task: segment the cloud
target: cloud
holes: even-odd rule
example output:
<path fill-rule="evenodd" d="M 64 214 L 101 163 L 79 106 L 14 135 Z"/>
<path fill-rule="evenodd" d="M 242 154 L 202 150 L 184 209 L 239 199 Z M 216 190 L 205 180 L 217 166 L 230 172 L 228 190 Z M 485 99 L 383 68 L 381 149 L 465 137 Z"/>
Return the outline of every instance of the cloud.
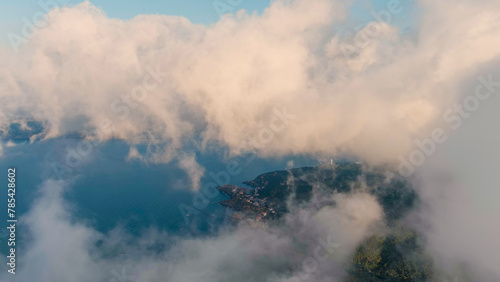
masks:
<path fill-rule="evenodd" d="M 0 99 L 10 102 L 0 104 L 0 128 L 7 128 L 9 121 L 27 113 L 49 125 L 47 138 L 88 129 L 97 139 L 121 138 L 133 145 L 148 143 L 146 154 L 131 148 L 130 157 L 159 162 L 167 162 L 176 159 L 178 148 L 198 142 L 206 146 L 212 143 L 228 147 L 234 153 L 253 149 L 262 156 L 278 156 L 292 154 L 330 155 L 337 152 L 354 154 L 373 162 L 394 161 L 414 148 L 414 139 L 429 136 L 431 131 L 442 123 L 443 112 L 461 98 L 479 75 L 498 68 L 500 36 L 500 2 L 493 0 L 419 1 L 421 17 L 414 36 L 402 36 L 397 27 L 387 23 L 377 23 L 378 32 L 369 36 L 368 44 L 347 56 L 342 46 L 353 44 L 356 35 L 346 36 L 334 31 L 346 19 L 348 8 L 339 1 L 314 0 L 275 1 L 260 15 L 241 12 L 236 15 L 222 17 L 220 21 L 210 26 L 196 25 L 181 17 L 154 15 L 138 16 L 128 21 L 109 18 L 100 10 L 88 2 L 50 12 L 48 26 L 38 30 L 18 54 L 4 48 L 0 50 Z M 447 262 L 463 261 L 473 269 L 478 281 L 492 281 L 499 276 L 495 262 L 498 233 L 494 216 L 499 213 L 494 206 L 483 204 L 498 198 L 495 189 L 498 164 L 496 143 L 488 143 L 494 130 L 479 131 L 463 129 L 474 137 L 475 154 L 463 154 L 471 147 L 459 142 L 449 144 L 450 174 L 459 182 L 441 195 L 432 177 L 417 187 L 430 209 L 421 213 L 429 241 Z M 71 222 L 61 202 L 56 194 L 42 199 L 28 218 L 35 237 L 26 264 L 37 271 L 24 273 L 26 281 L 76 281 L 77 277 L 87 277 L 93 281 L 105 279 L 88 243 L 101 235 L 84 224 Z M 251 247 L 266 246 L 266 239 L 293 261 L 276 259 L 263 266 L 271 273 L 279 273 L 284 265 L 301 263 L 286 251 L 291 241 L 272 233 L 256 236 L 252 230 L 247 233 L 240 230 L 236 238 L 231 234 L 203 241 L 191 241 L 192 245 L 164 256 L 182 257 L 169 267 L 164 267 L 163 257 L 158 260 L 144 259 L 140 276 L 145 279 L 159 272 L 188 282 L 202 277 L 207 281 L 233 281 L 240 270 L 243 274 L 241 253 L 252 252 L 240 242 L 247 242 Z M 346 225 L 363 234 L 367 225 L 361 221 L 343 222 L 342 210 L 336 209 L 315 215 L 335 224 Z M 367 206 L 346 204 L 345 209 L 368 216 L 367 210 L 377 210 L 370 198 L 361 197 L 345 201 L 364 202 Z M 202 170 L 188 153 L 180 162 L 196 183 Z M 275 132 L 271 141 L 262 146 L 261 140 L 269 128 Z M 483 121 L 495 128 L 496 114 Z M 120 270 L 122 265 L 100 260 L 104 264 Z M 370 31 L 366 26 L 357 33 L 363 35 Z M 59 265 L 76 262 L 55 272 Z M 56 256 L 46 256 L 47 251 L 57 251 Z M 273 281 L 277 276 L 262 276 L 257 276 Z M 330 275 L 327 269 L 316 275 Z M 211 260 L 210 253 L 221 260 Z M 326 278 L 310 276 L 319 281 Z M 485 125 L 475 124 L 477 130 Z M 459 140 L 471 140 L 463 136 Z"/>
<path fill-rule="evenodd" d="M 370 233 L 370 229 L 374 227 L 374 223 L 382 223 L 384 219 L 384 214 L 379 204 L 373 195 L 365 193 L 358 193 L 351 195 L 338 194 L 334 196 L 334 201 L 338 203 L 335 207 L 328 206 L 321 209 L 313 218 L 327 226 L 335 233 L 335 238 L 341 242 L 343 246 L 343 252 L 339 252 L 339 260 L 344 261 L 349 260 L 350 256 L 359 243 L 364 239 L 366 235 Z"/>
<path fill-rule="evenodd" d="M 494 128 L 499 117 L 497 109 L 500 105 L 500 100 L 498 96 L 500 89 L 496 89 L 495 93 L 488 101 L 481 104 L 480 109 L 472 113 L 459 130 L 450 134 L 447 142 L 441 145 L 434 155 L 427 160 L 425 165 L 418 169 L 416 178 L 422 199 L 425 204 L 424 208 L 418 212 L 418 227 L 426 233 L 429 246 L 437 255 L 437 262 L 451 273 L 469 272 L 471 281 L 496 281 L 500 279 L 500 272 L 493 262 L 500 251 L 500 247 L 496 240 L 500 235 L 500 229 L 496 218 L 500 211 L 497 204 L 500 199 L 500 193 L 497 188 L 499 168 L 500 152 L 497 145 L 500 141 L 500 136 Z M 490 62 L 486 68 L 491 70 L 493 77 L 500 78 L 499 66 L 499 60 Z M 463 89 L 465 93 L 473 91 L 475 87 Z M 466 275 L 458 275 L 462 281 L 466 280 Z"/>
<path fill-rule="evenodd" d="M 340 152 L 353 153 L 372 161 L 390 161 L 411 150 L 414 136 L 425 136 L 441 114 L 440 109 L 456 97 L 464 77 L 477 70 L 481 64 L 498 56 L 498 17 L 494 12 L 498 4 L 488 0 L 481 5 L 465 0 L 456 5 L 449 1 L 440 2 L 420 1 L 423 14 L 417 38 L 401 37 L 396 26 L 375 20 L 367 45 L 347 58 L 341 47 L 354 39 L 334 31 L 347 16 L 348 8 L 339 1 L 316 0 L 312 1 L 292 1 L 275 1 L 261 15 L 241 13 L 225 17 L 211 26 L 196 25 L 181 17 L 154 15 L 139 16 L 127 21 L 109 18 L 100 10 L 88 2 L 50 12 L 48 26 L 38 30 L 17 55 L 8 50 L 1 50 L 0 91 L 2 98 L 13 102 L 1 105 L 2 115 L 9 117 L 21 112 L 32 114 L 34 118 L 46 121 L 50 128 L 47 138 L 86 128 L 98 138 L 123 138 L 132 144 L 145 143 L 167 146 L 159 152 L 158 162 L 173 160 L 172 150 L 198 138 L 205 144 L 212 142 L 229 147 L 233 153 L 252 149 L 264 156 L 276 156 L 294 153 L 325 154 Z M 286 121 L 274 119 L 274 109 L 297 116 L 264 147 L 248 141 L 273 122 L 279 128 Z M 367 27 L 358 32 L 369 32 Z"/>
<path fill-rule="evenodd" d="M 196 156 L 194 155 L 184 155 L 180 157 L 179 158 L 179 167 L 183 169 L 188 175 L 191 181 L 192 189 L 196 191 L 198 191 L 200 186 L 200 181 L 203 176 L 205 172 L 205 169 L 198 164 L 196 160 Z"/>
<path fill-rule="evenodd" d="M 19 280 L 8 280 L 12 274 L 2 273 L 2 281 L 97 281 L 96 270 L 98 266 L 91 254 L 94 248 L 92 244 L 99 238 L 99 234 L 80 222 L 72 222 L 69 208 L 62 200 L 63 183 L 54 181 L 47 181 L 41 188 L 42 197 L 38 198 L 28 214 L 18 221 L 29 230 L 30 248 L 17 247 L 18 251 L 22 249 L 26 252 L 22 255 L 23 264 L 19 260 L 20 255 L 18 252 L 17 271 L 14 278 Z M 18 233 L 25 228 L 17 228 Z"/>
<path fill-rule="evenodd" d="M 313 209 L 300 209 L 286 216 L 284 225 L 271 226 L 267 229 L 254 229 L 244 222 L 234 229 L 222 230 L 218 235 L 201 238 L 180 238 L 152 229 L 144 233 L 138 238 L 131 236 L 118 227 L 106 234 L 99 233 L 88 224 L 75 218 L 72 207 L 63 198 L 64 187 L 70 183 L 49 180 L 42 184 L 39 196 L 27 214 L 20 221 L 28 239 L 18 248 L 20 260 L 14 281 L 38 281 L 42 282 L 75 281 L 106 281 L 126 277 L 127 281 L 151 281 L 167 277 L 172 281 L 256 281 L 279 281 L 301 277 L 302 281 L 329 281 L 333 278 L 341 278 L 344 274 L 340 263 L 347 262 L 357 243 L 370 233 L 369 226 L 381 221 L 381 209 L 371 195 L 359 194 L 344 197 L 334 196 L 337 207 L 324 208 L 318 211 Z M 316 258 L 325 258 L 316 262 L 316 268 L 313 272 L 307 262 Z M 9 277 L 5 272 L 0 275 L 0 281 Z"/>

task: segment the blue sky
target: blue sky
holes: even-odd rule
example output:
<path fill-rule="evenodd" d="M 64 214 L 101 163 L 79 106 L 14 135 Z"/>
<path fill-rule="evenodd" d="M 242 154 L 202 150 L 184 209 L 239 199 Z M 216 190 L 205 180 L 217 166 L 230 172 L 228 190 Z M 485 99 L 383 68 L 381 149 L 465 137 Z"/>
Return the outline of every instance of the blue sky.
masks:
<path fill-rule="evenodd" d="M 236 11 L 242 9 L 253 12 L 256 11 L 260 13 L 267 7 L 272 0 L 181 0 L 151 0 L 147 1 L 129 0 L 116 1 L 106 0 L 91 0 L 93 4 L 103 9 L 109 17 L 118 18 L 126 20 L 140 14 L 154 14 L 177 15 L 185 16 L 193 22 L 197 23 L 208 24 L 216 22 L 219 18 L 219 14 L 214 6 L 214 2 L 225 3 L 232 7 L 232 11 Z M 57 0 L 26 0 L 20 1 L 0 0 L 0 44 L 8 43 L 7 34 L 11 32 L 19 33 L 23 25 L 23 17 L 31 19 L 36 12 L 43 11 L 38 2 L 48 2 Z M 355 28 L 361 26 L 372 18 L 370 14 L 372 10 L 378 11 L 386 8 L 388 0 L 361 0 L 358 4 L 354 6 L 351 12 L 351 19 L 354 25 L 350 25 Z M 400 1 L 405 8 L 403 13 L 394 18 L 394 23 L 404 28 L 412 24 L 413 21 L 410 16 L 413 12 L 414 8 L 410 1 Z M 59 2 L 66 3 L 71 6 L 83 2 L 82 0 L 59 0 Z M 236 3 L 231 6 L 230 3 Z"/>

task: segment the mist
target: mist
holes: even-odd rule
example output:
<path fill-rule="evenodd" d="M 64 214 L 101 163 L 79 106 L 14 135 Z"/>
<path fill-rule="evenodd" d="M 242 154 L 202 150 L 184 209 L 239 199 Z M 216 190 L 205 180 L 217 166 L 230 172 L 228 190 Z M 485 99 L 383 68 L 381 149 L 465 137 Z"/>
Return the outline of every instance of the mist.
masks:
<path fill-rule="evenodd" d="M 418 1 L 419 19 L 412 33 L 403 33 L 389 20 L 401 13 L 402 6 L 388 6 L 386 10 L 374 11 L 374 21 L 353 33 L 338 32 L 348 22 L 349 6 L 356 1 L 303 0 L 289 1 L 275 1 L 261 14 L 250 14 L 244 11 L 222 17 L 218 22 L 208 26 L 193 23 L 183 17 L 160 15 L 141 15 L 127 21 L 111 18 L 88 1 L 69 7 L 55 8 L 48 15 L 48 23 L 35 31 L 27 43 L 20 45 L 18 51 L 0 46 L 0 128 L 4 132 L 13 121 L 23 117 L 43 122 L 45 129 L 44 140 L 82 131 L 88 140 L 106 141 L 114 138 L 124 140 L 131 146 L 128 159 L 152 163 L 176 162 L 190 177 L 190 188 L 197 191 L 206 169 L 197 163 L 193 150 L 206 150 L 211 146 L 226 147 L 232 156 L 252 151 L 262 158 L 301 154 L 316 157 L 351 155 L 369 164 L 386 164 L 397 168 L 403 159 L 414 167 L 407 179 L 413 183 L 423 203 L 405 220 L 424 234 L 427 245 L 442 272 L 466 281 L 495 281 L 500 279 L 495 256 L 500 253 L 498 215 L 499 135 L 494 126 L 498 124 L 500 47 L 500 2 L 492 0 Z M 86 223 L 73 220 L 71 210 L 61 195 L 68 183 L 47 180 L 42 186 L 43 195 L 24 218 L 31 237 L 30 246 L 23 251 L 25 272 L 20 270 L 19 281 L 107 281 L 123 273 L 122 268 L 133 273 L 132 281 L 155 281 L 167 277 L 173 281 L 247 281 L 330 281 L 346 277 L 342 269 L 359 243 L 374 232 L 384 228 L 384 214 L 377 202 L 368 194 L 333 196 L 338 205 L 318 210 L 300 207 L 287 217 L 286 228 L 291 229 L 307 226 L 307 243 L 300 254 L 294 246 L 294 239 L 282 229 L 255 230 L 243 225 L 208 238 L 178 238 L 152 229 L 131 247 L 112 246 L 113 236 L 126 237 L 125 231 L 117 229 L 111 234 L 101 234 Z M 329 234 L 338 248 L 312 271 L 302 264 L 304 259 L 314 256 L 318 240 L 328 241 Z M 464 114 L 457 113 L 457 102 L 466 106 L 480 85 L 492 94 L 489 98 L 478 99 L 479 107 Z M 412 162 L 422 140 L 443 139 L 417 166 Z M 144 247 L 161 240 L 173 240 L 177 245 L 159 253 L 143 251 Z M 128 250 L 124 257 L 102 258 L 95 246 L 97 242 L 113 250 Z M 446 138 L 433 138 L 436 129 L 441 129 Z M 146 143 L 147 151 L 141 151 L 135 147 Z M 0 157 L 9 149 L 0 145 Z"/>

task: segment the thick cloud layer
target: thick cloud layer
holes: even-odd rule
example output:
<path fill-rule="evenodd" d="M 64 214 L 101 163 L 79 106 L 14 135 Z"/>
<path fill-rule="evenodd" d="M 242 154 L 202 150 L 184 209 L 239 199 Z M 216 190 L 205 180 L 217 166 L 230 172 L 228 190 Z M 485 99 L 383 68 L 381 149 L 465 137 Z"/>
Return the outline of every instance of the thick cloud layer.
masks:
<path fill-rule="evenodd" d="M 0 281 L 80 282 L 85 281 L 180 281 L 184 282 L 197 281 L 217 282 L 232 281 L 328 281 L 344 278 L 345 272 L 342 265 L 348 261 L 355 247 L 376 226 L 384 223 L 381 208 L 372 196 L 363 193 L 331 198 L 337 203 L 337 207 L 326 207 L 319 210 L 301 209 L 287 216 L 284 226 L 253 229 L 243 222 L 234 230 L 223 231 L 218 236 L 200 239 L 175 238 L 154 230 L 145 233 L 139 239 L 131 237 L 118 228 L 104 236 L 86 223 L 74 220 L 71 207 L 62 198 L 63 187 L 68 183 L 48 181 L 42 185 L 40 196 L 27 215 L 20 220 L 23 224 L 21 230 L 27 230 L 28 240 L 18 254 L 21 260 L 14 281 L 11 274 L 1 273 Z M 166 250 L 159 247 L 167 243 Z"/>
<path fill-rule="evenodd" d="M 130 157 L 165 163 L 177 157 L 181 166 L 189 173 L 195 187 L 203 172 L 191 154 L 177 156 L 176 150 L 188 144 L 204 145 L 215 142 L 228 147 L 235 153 L 251 149 L 266 157 L 294 153 L 328 155 L 339 152 L 352 153 L 370 161 L 396 161 L 399 155 L 406 156 L 415 147 L 413 139 L 428 138 L 435 127 L 443 125 L 443 113 L 475 90 L 478 76 L 487 76 L 499 67 L 500 43 L 500 2 L 495 0 L 419 1 L 421 17 L 413 35 L 403 35 L 389 22 L 377 22 L 377 18 L 397 15 L 387 11 L 378 14 L 374 22 L 350 37 L 334 32 L 348 14 L 344 1 L 275 1 L 262 15 L 249 15 L 243 12 L 225 17 L 212 26 L 194 25 L 185 18 L 157 15 L 139 16 L 129 21 L 111 19 L 87 1 L 75 7 L 52 10 L 47 26 L 37 31 L 18 53 L 6 48 L 0 49 L 0 127 L 5 129 L 10 121 L 28 115 L 47 124 L 49 138 L 90 128 L 90 134 L 100 139 L 122 138 L 133 144 L 146 143 L 161 146 L 144 154 L 131 148 Z M 22 272 L 21 281 L 81 281 L 83 276 L 92 281 L 105 281 L 109 275 L 122 275 L 122 267 L 137 265 L 145 271 L 135 271 L 141 282 L 164 276 L 186 281 L 233 281 L 237 273 L 254 270 L 244 267 L 244 255 L 260 249 L 263 258 L 269 257 L 263 247 L 283 254 L 283 260 L 262 261 L 256 269 L 267 267 L 266 275 L 256 276 L 257 281 L 277 281 L 281 270 L 290 264 L 300 265 L 303 256 L 287 253 L 292 240 L 279 233 L 254 234 L 243 229 L 205 241 L 181 241 L 179 249 L 151 259 L 140 256 L 141 261 L 127 258 L 120 262 L 95 258 L 91 243 L 103 235 L 84 225 L 72 222 L 62 202 L 57 188 L 44 197 L 28 217 L 34 236 L 33 247 L 26 256 L 25 266 L 37 270 Z M 425 176 L 420 192 L 429 210 L 419 211 L 430 245 L 453 270 L 457 263 L 474 272 L 473 281 L 495 281 L 500 275 L 496 266 L 498 228 L 495 217 L 500 211 L 493 205 L 484 203 L 498 198 L 494 188 L 497 182 L 498 151 L 491 131 L 464 130 L 478 142 L 471 155 L 462 153 L 470 148 L 470 142 L 458 142 L 444 158 L 457 185 Z M 340 206 L 356 214 L 352 222 L 345 222 L 342 210 L 314 213 L 302 211 L 306 219 L 301 225 L 311 224 L 311 217 L 320 217 L 335 224 L 345 224 L 341 230 L 367 232 L 363 220 L 378 221 L 377 213 L 367 213 L 360 207 L 377 209 L 366 195 L 350 200 L 364 202 L 352 210 L 349 200 Z M 338 272 L 329 265 L 301 281 L 330 281 Z M 498 120 L 498 114 L 493 114 L 474 126 L 479 128 Z M 53 229 L 72 236 L 53 237 Z M 361 239 L 355 234 L 339 234 L 343 238 Z M 348 251 L 352 244 L 342 242 Z M 305 253 L 315 251 L 312 245 Z"/>
<path fill-rule="evenodd" d="M 500 136 L 496 128 L 499 118 L 500 88 L 496 88 L 495 93 L 474 112 L 468 112 L 468 116 L 462 120 L 462 126 L 454 132 L 450 133 L 448 142 L 440 145 L 436 153 L 429 158 L 424 166 L 419 168 L 416 177 L 425 206 L 419 213 L 420 229 L 426 233 L 429 241 L 429 248 L 437 252 L 438 261 L 450 272 L 455 273 L 464 282 L 469 275 L 470 281 L 499 281 L 500 271 L 495 265 L 495 259 L 500 251 L 500 245 L 496 242 L 500 235 L 500 226 L 498 222 L 500 191 L 498 187 L 498 176 L 500 172 L 500 151 L 498 147 Z M 499 81 L 500 76 L 499 61 L 495 60 L 484 67 Z M 474 88 L 465 88 L 463 92 L 471 92 Z M 474 274 L 465 275 L 464 270 Z"/>
<path fill-rule="evenodd" d="M 311 1 L 274 1 L 261 15 L 251 15 L 241 12 L 234 16 L 227 16 L 211 26 L 196 25 L 181 17 L 153 15 L 140 16 L 128 21 L 111 19 L 87 1 L 74 7 L 52 10 L 47 26 L 37 30 L 29 41 L 19 46 L 19 54 L 7 49 L 1 50 L 0 95 L 5 102 L 0 105 L 3 125 L 18 115 L 31 114 L 35 118 L 46 122 L 49 129 L 48 138 L 89 127 L 95 129 L 91 134 L 103 139 L 114 137 L 123 138 L 132 143 L 147 142 L 168 145 L 155 153 L 154 161 L 168 161 L 174 157 L 175 148 L 181 147 L 194 137 L 199 137 L 204 143 L 214 141 L 227 146 L 234 152 L 253 149 L 264 155 L 280 155 L 292 153 L 316 153 L 349 152 L 373 161 L 391 161 L 413 148 L 413 137 L 426 135 L 433 124 L 440 120 L 443 108 L 456 98 L 465 77 L 477 72 L 481 64 L 498 56 L 499 17 L 495 12 L 499 4 L 495 1 L 439 1 L 420 1 L 423 16 L 416 37 L 402 37 L 390 22 L 403 8 L 398 6 L 378 12 L 373 23 L 352 36 L 334 32 L 347 15 L 348 8 L 340 1 L 315 0 Z"/>

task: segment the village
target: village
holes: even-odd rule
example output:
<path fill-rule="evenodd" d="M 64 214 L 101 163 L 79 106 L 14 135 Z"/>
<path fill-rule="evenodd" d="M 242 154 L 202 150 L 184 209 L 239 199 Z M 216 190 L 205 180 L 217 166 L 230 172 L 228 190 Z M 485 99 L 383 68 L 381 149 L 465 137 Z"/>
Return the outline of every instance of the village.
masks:
<path fill-rule="evenodd" d="M 223 185 L 216 188 L 231 198 L 220 202 L 220 204 L 236 211 L 231 218 L 235 221 L 238 222 L 245 220 L 252 227 L 266 227 L 269 220 L 278 217 L 283 207 L 283 204 L 272 200 L 267 197 L 263 198 L 260 198 L 259 189 L 258 187 L 253 189 L 232 185 Z"/>

